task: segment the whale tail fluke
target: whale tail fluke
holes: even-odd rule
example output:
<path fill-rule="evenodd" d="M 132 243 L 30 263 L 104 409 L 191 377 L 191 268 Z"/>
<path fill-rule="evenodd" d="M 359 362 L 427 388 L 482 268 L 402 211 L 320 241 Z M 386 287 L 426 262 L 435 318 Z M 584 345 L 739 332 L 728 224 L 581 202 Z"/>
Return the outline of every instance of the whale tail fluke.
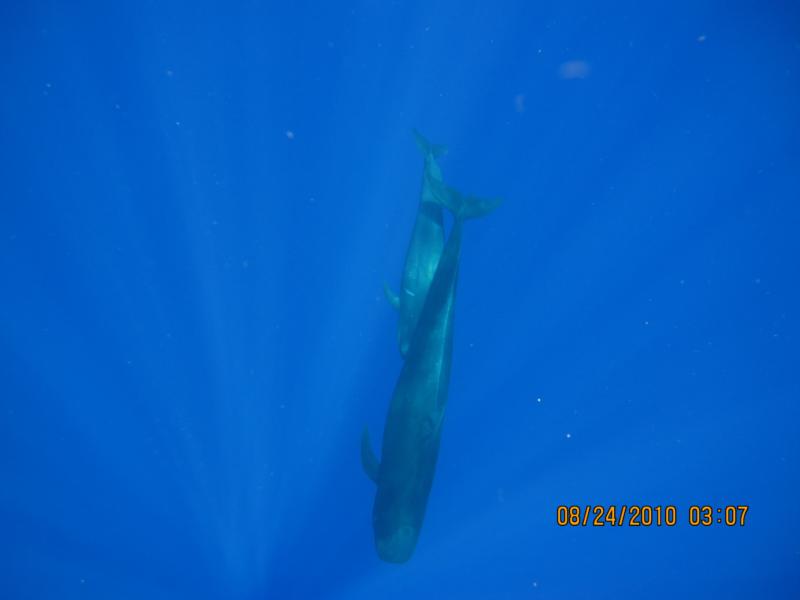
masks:
<path fill-rule="evenodd" d="M 502 199 L 488 199 L 471 196 L 465 196 L 455 189 L 445 185 L 433 179 L 429 179 L 429 184 L 434 193 L 432 195 L 435 202 L 449 210 L 453 215 L 456 220 L 464 220 L 481 217 L 487 215 L 493 211 L 502 203 Z"/>
<path fill-rule="evenodd" d="M 446 154 L 448 150 L 447 146 L 439 144 L 432 144 L 417 130 L 413 128 L 412 132 L 419 148 L 425 157 L 431 156 L 434 158 L 440 158 Z"/>

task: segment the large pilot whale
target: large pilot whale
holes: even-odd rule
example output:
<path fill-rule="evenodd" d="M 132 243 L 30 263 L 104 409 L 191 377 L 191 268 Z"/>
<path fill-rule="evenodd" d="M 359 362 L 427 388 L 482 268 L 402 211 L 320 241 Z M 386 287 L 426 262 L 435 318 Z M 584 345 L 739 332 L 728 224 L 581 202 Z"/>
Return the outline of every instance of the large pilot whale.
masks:
<path fill-rule="evenodd" d="M 443 187 L 442 173 L 436 159 L 448 152 L 446 146 L 431 143 L 416 130 L 413 130 L 415 140 L 424 158 L 424 168 L 418 210 L 406 255 L 399 294 L 395 294 L 388 285 L 384 283 L 384 291 L 388 301 L 399 311 L 397 337 L 401 354 L 405 357 L 423 305 L 437 266 L 444 244 L 443 210 L 435 198 L 435 190 Z"/>
<path fill-rule="evenodd" d="M 384 428 L 380 461 L 372 450 L 367 429 L 363 432 L 361 450 L 362 466 L 377 487 L 373 511 L 373 526 L 376 549 L 380 558 L 386 561 L 400 563 L 407 561 L 414 551 L 422 525 L 436 467 L 451 368 L 454 304 L 464 220 L 490 213 L 500 202 L 465 197 L 425 174 L 431 195 L 422 203 L 435 203 L 439 211 L 443 205 L 453 214 L 454 222 L 445 246 L 440 254 L 407 348 L 406 357 L 391 400 Z"/>

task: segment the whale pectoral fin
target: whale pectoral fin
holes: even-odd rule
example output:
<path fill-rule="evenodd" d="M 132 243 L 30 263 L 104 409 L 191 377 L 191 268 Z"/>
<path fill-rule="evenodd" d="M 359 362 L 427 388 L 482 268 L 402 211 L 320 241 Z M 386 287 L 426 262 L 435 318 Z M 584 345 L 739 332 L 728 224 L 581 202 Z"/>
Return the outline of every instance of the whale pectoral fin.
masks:
<path fill-rule="evenodd" d="M 390 287 L 388 283 L 384 282 L 384 294 L 392 307 L 396 310 L 399 310 L 400 301 L 398 296 Z"/>
<path fill-rule="evenodd" d="M 373 482 L 377 483 L 378 475 L 379 462 L 373 451 L 369 438 L 368 428 L 365 426 L 362 434 L 361 443 L 361 456 L 362 466 L 366 474 Z"/>

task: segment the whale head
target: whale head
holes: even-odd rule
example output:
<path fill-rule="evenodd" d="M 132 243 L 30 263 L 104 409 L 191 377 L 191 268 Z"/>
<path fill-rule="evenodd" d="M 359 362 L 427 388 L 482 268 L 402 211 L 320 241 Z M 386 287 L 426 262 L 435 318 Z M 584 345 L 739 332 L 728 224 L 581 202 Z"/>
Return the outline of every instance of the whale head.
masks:
<path fill-rule="evenodd" d="M 410 558 L 414 551 L 417 541 L 419 533 L 419 529 L 410 523 L 400 521 L 394 527 L 382 528 L 380 531 L 376 530 L 375 541 L 377 552 L 381 559 L 388 562 L 399 563 L 404 563 Z"/>

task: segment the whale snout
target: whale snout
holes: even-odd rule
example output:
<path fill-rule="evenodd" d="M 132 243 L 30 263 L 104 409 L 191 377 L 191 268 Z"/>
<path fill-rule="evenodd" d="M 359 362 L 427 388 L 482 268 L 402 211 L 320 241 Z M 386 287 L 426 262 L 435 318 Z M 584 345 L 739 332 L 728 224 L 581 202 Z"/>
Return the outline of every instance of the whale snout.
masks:
<path fill-rule="evenodd" d="M 406 562 L 411 556 L 415 548 L 418 535 L 418 531 L 412 525 L 401 525 L 388 536 L 376 538 L 376 546 L 377 552 L 380 558 L 388 562 L 401 563 Z"/>

